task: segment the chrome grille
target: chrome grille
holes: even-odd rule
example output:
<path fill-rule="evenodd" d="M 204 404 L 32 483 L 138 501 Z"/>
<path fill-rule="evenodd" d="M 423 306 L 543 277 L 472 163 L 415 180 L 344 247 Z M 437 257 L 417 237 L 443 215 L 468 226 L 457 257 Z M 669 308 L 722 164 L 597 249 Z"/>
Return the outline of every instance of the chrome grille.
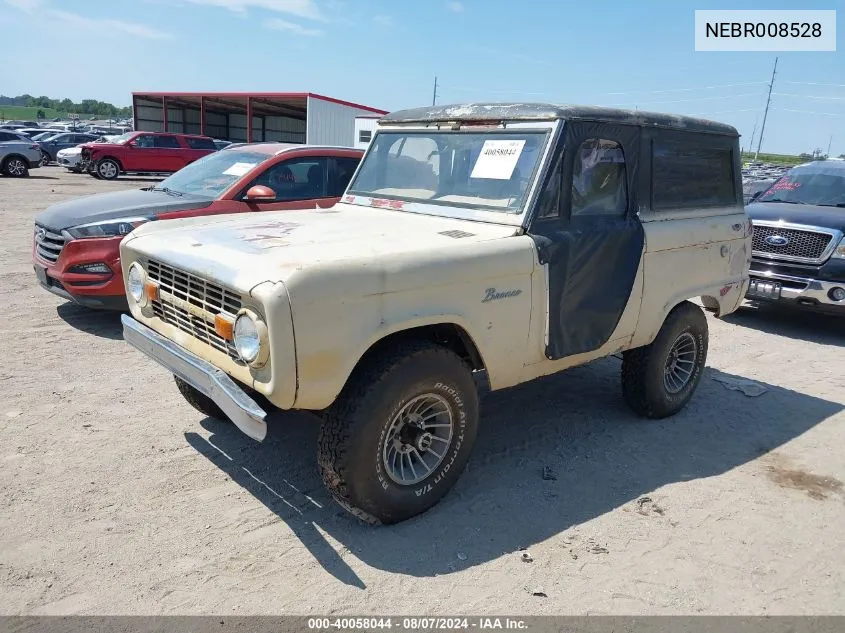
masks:
<path fill-rule="evenodd" d="M 224 339 L 216 333 L 214 325 L 215 316 L 222 312 L 233 316 L 237 314 L 241 307 L 241 301 L 239 296 L 217 284 L 157 261 L 149 261 L 147 269 L 148 278 L 159 283 L 159 300 L 152 303 L 154 314 L 163 321 L 174 326 L 226 354 L 239 363 L 240 359 L 232 343 Z M 200 309 L 198 314 L 176 303 L 173 298 L 192 305 Z"/>
<path fill-rule="evenodd" d="M 43 260 L 52 263 L 57 261 L 65 244 L 65 239 L 61 234 L 39 225 L 35 225 L 34 237 L 35 241 L 37 255 Z"/>
<path fill-rule="evenodd" d="M 831 233 L 815 230 L 796 228 L 789 228 L 781 226 L 754 223 L 752 249 L 753 253 L 771 258 L 810 263 L 820 263 L 827 255 L 835 236 Z M 787 239 L 788 243 L 782 246 L 772 245 L 766 242 L 766 238 L 777 236 Z"/>

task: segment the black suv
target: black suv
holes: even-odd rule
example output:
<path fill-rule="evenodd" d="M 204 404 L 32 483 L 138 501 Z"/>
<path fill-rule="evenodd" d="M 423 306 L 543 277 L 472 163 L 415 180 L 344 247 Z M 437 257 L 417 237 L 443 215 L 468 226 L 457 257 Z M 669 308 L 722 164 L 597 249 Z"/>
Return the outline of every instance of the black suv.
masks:
<path fill-rule="evenodd" d="M 748 299 L 791 304 L 845 316 L 845 160 L 824 160 L 796 166 L 765 190 L 755 195 L 746 210 L 753 223 L 753 246 Z"/>

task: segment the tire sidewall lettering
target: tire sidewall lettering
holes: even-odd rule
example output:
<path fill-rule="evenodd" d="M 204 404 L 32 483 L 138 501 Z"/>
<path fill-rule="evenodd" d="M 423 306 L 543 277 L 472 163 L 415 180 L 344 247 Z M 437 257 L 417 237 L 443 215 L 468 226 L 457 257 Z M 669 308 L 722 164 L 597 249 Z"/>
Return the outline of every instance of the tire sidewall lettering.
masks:
<path fill-rule="evenodd" d="M 426 387 L 416 390 L 397 401 L 388 414 L 382 421 L 381 429 L 376 449 L 376 475 L 378 484 L 383 491 L 388 492 L 392 489 L 403 494 L 413 492 L 414 496 L 419 498 L 427 496 L 442 484 L 460 454 L 464 442 L 467 422 L 467 415 L 464 402 L 459 389 L 449 384 L 437 382 L 431 387 Z M 436 471 L 414 487 L 408 486 L 401 486 L 392 481 L 385 472 L 382 456 L 382 449 L 390 422 L 407 403 L 421 393 L 427 389 L 440 393 L 447 401 L 457 422 L 455 431 L 448 452 L 447 458 L 442 461 Z"/>

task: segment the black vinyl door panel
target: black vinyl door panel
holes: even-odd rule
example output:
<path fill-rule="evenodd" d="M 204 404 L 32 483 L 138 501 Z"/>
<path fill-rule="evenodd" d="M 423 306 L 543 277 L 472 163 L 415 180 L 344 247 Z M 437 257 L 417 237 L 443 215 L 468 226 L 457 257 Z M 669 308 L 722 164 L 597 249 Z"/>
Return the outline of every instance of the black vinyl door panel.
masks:
<path fill-rule="evenodd" d="M 631 295 L 640 261 L 644 242 L 643 228 L 637 218 L 614 220 L 598 220 L 590 227 L 563 230 L 545 235 L 540 243 L 548 269 L 549 297 L 549 337 L 546 355 L 553 360 L 597 349 L 606 343 L 616 328 Z"/>
<path fill-rule="evenodd" d="M 607 342 L 615 330 L 630 299 L 644 247 L 644 231 L 637 215 L 637 187 L 640 134 L 637 127 L 575 122 L 565 128 L 558 218 L 547 218 L 533 223 L 529 231 L 537 243 L 541 262 L 548 267 L 549 330 L 546 357 L 555 359 L 596 350 Z"/>

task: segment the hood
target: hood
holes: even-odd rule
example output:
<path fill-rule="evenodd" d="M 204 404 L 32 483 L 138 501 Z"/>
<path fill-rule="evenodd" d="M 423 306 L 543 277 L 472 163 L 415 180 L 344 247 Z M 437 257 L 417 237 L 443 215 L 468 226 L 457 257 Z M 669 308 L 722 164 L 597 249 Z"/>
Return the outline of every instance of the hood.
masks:
<path fill-rule="evenodd" d="M 49 207 L 36 216 L 35 222 L 48 228 L 58 231 L 83 224 L 100 221 L 151 215 L 180 210 L 200 209 L 210 206 L 213 200 L 185 195 L 178 197 L 163 192 L 138 189 L 98 194 L 66 201 Z"/>
<path fill-rule="evenodd" d="M 781 221 L 789 223 L 803 224 L 845 231 L 845 208 L 826 206 L 780 203 L 755 202 L 746 206 L 746 211 L 751 220 L 776 221 Z"/>
<path fill-rule="evenodd" d="M 424 253 L 426 257 L 459 249 L 467 245 L 515 235 L 520 229 L 514 226 L 492 224 L 350 205 L 340 203 L 330 209 L 321 209 L 193 218 L 144 224 L 123 240 L 129 249 L 217 280 L 232 287 L 246 290 L 265 281 L 286 281 L 296 272 L 322 265 L 333 267 L 351 265 L 373 267 L 373 272 L 391 260 L 405 268 L 415 260 L 402 261 L 400 256 L 412 253 Z"/>

